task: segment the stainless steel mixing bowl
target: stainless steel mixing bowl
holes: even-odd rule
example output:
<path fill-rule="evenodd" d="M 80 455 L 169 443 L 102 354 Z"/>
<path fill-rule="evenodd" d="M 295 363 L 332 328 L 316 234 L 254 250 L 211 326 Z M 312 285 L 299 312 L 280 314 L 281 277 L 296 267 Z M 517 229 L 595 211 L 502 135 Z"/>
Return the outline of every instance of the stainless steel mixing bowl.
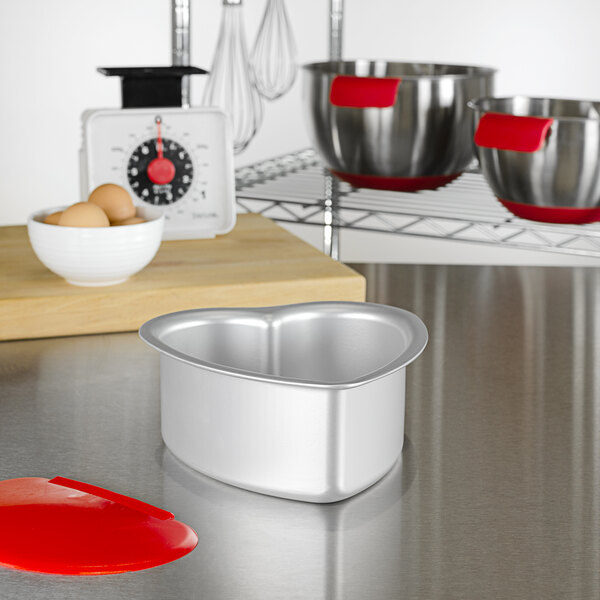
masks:
<path fill-rule="evenodd" d="M 600 102 L 516 96 L 504 98 L 479 98 L 469 102 L 474 118 L 476 152 L 485 178 L 500 201 L 517 216 L 540 221 L 560 223 L 583 223 L 600 220 Z"/>
<path fill-rule="evenodd" d="M 447 183 L 459 175 L 473 159 L 471 117 L 466 103 L 471 99 L 492 94 L 494 69 L 470 66 L 358 60 L 307 64 L 303 68 L 305 114 L 312 143 L 328 167 L 338 176 L 359 187 L 399 190 L 431 189 Z"/>

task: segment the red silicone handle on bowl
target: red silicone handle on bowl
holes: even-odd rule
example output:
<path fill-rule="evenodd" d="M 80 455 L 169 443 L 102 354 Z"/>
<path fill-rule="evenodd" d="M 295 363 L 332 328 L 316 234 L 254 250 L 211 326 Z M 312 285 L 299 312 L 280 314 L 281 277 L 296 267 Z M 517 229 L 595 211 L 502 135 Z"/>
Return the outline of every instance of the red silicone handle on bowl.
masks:
<path fill-rule="evenodd" d="M 483 115 L 480 120 L 473 140 L 477 146 L 496 149 L 531 153 L 540 150 L 547 137 L 554 119 L 548 118 L 525 116 L 520 116 L 490 112 Z"/>
<path fill-rule="evenodd" d="M 401 82 L 400 78 L 363 77 L 343 75 L 336 75 L 332 81 L 329 100 L 331 104 L 338 107 L 355 108 L 385 108 L 393 106 L 396 100 L 398 87 Z"/>

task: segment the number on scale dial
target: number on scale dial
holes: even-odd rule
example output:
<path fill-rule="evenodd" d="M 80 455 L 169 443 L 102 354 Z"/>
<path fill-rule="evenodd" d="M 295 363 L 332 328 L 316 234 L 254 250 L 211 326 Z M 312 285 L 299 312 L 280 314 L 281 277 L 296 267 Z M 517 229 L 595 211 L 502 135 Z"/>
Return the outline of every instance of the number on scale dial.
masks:
<path fill-rule="evenodd" d="M 161 128 L 161 118 L 156 116 L 157 137 L 146 140 L 135 148 L 129 159 L 127 166 L 127 176 L 129 184 L 134 192 L 141 200 L 154 205 L 166 205 L 174 203 L 184 196 L 191 186 L 193 178 L 193 162 L 187 151 L 178 142 L 162 137 Z"/>

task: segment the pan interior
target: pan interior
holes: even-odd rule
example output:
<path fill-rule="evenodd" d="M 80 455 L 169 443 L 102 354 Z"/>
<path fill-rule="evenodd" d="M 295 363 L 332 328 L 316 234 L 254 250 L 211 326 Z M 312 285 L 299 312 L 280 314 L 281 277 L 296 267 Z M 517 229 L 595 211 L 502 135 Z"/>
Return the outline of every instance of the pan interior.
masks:
<path fill-rule="evenodd" d="M 262 315 L 231 316 L 227 315 L 195 320 L 187 326 L 164 331 L 162 341 L 176 351 L 210 366 L 222 367 L 259 375 L 326 384 L 336 384 L 353 381 L 383 368 L 406 352 L 413 338 L 412 329 L 374 315 L 343 313 L 316 314 L 311 312 L 302 314 L 291 314 L 268 318 Z"/>

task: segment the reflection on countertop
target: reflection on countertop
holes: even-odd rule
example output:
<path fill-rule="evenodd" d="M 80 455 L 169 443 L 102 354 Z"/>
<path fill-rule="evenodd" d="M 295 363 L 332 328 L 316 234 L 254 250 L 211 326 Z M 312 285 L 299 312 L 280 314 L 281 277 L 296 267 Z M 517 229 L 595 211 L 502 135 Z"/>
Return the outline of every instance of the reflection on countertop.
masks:
<path fill-rule="evenodd" d="M 429 346 L 407 373 L 406 441 L 401 460 L 381 482 L 354 498 L 328 506 L 275 499 L 228 486 L 197 473 L 180 463 L 163 445 L 160 436 L 158 357 L 132 333 L 0 343 L 0 478 L 61 475 L 93 483 L 165 508 L 196 529 L 200 540 L 197 550 L 176 562 L 143 572 L 90 578 L 50 577 L 0 568 L 1 598 L 164 598 L 257 599 L 534 598 L 588 599 L 600 596 L 600 273 L 590 268 L 376 265 L 351 265 L 368 277 L 368 301 L 392 304 L 414 312 L 426 323 L 430 336 Z"/>

